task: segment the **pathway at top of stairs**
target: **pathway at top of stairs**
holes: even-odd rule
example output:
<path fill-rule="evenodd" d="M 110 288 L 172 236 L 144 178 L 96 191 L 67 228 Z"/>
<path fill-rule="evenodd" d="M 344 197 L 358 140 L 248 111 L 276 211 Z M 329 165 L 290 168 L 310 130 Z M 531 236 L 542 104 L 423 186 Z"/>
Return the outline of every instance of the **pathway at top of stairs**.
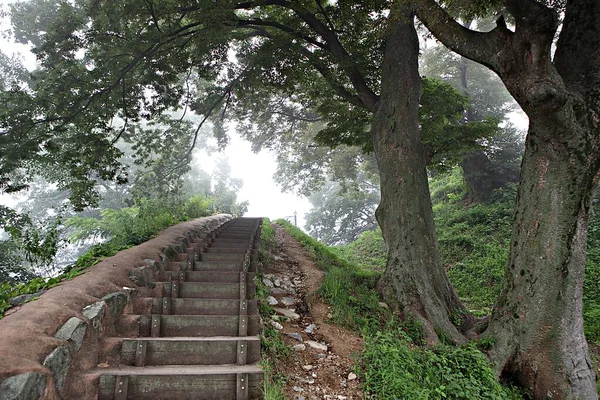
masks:
<path fill-rule="evenodd" d="M 135 299 L 132 314 L 124 314 L 118 322 L 116 336 L 107 339 L 103 347 L 106 359 L 119 365 L 96 370 L 99 375 L 99 400 L 124 400 L 128 399 L 143 400 L 241 400 L 262 399 L 263 372 L 258 364 L 260 358 L 259 317 L 253 281 L 256 270 L 257 246 L 260 235 L 260 218 L 238 218 L 227 222 L 206 236 L 199 238 L 173 261 L 161 277 L 162 282 L 156 282 L 155 297 Z"/>

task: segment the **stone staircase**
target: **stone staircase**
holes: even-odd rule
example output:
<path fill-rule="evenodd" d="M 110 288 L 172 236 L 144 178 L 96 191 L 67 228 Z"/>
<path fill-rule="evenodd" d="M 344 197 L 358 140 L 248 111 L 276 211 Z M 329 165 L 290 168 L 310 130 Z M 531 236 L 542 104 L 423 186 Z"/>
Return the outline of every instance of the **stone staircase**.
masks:
<path fill-rule="evenodd" d="M 260 219 L 238 218 L 227 222 L 216 230 L 192 243 L 186 243 L 187 251 L 176 255 L 162 274 L 154 289 L 155 297 L 138 298 L 133 301 L 132 313 L 123 315 L 118 322 L 115 336 L 107 339 L 103 345 L 108 368 L 99 368 L 94 372 L 100 375 L 98 399 L 175 400 L 239 400 L 262 399 L 263 372 L 258 364 L 260 358 L 259 317 L 253 281 L 257 255 L 255 246 L 260 238 Z"/>

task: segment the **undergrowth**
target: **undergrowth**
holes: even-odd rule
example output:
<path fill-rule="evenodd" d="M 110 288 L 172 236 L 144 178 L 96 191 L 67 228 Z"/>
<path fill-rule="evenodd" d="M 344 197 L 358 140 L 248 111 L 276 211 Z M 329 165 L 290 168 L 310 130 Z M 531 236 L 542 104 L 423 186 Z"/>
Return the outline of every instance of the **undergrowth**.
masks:
<path fill-rule="evenodd" d="M 269 294 L 268 288 L 264 284 L 262 280 L 262 273 L 264 268 L 272 263 L 273 259 L 273 253 L 277 246 L 275 236 L 275 232 L 268 218 L 264 218 L 261 230 L 261 238 L 259 246 L 259 269 L 254 281 L 256 285 L 256 298 L 258 301 L 259 311 L 261 318 L 261 354 L 262 358 L 261 365 L 265 373 L 263 392 L 265 400 L 285 400 L 285 387 L 286 377 L 279 373 L 279 365 L 289 359 L 291 352 L 291 348 L 284 341 L 279 331 L 267 323 L 275 312 L 266 300 Z"/>
<path fill-rule="evenodd" d="M 332 306 L 332 322 L 349 328 L 361 334 L 365 340 L 365 345 L 356 370 L 361 378 L 366 395 L 378 399 L 518 399 L 524 397 L 516 389 L 503 386 L 497 380 L 493 367 L 484 354 L 473 344 L 461 346 L 440 345 L 433 348 L 422 347 L 423 329 L 417 319 L 409 316 L 400 322 L 380 302 L 375 287 L 379 275 L 371 268 L 362 268 L 341 258 L 333 251 L 282 219 L 276 222 L 281 225 L 301 244 L 317 265 L 326 272 L 320 295 Z"/>
<path fill-rule="evenodd" d="M 10 306 L 9 299 L 23 294 L 31 294 L 57 286 L 63 281 L 71 279 L 81 274 L 87 269 L 105 258 L 113 255 L 120 251 L 142 243 L 157 235 L 161 230 L 180 222 L 209 215 L 210 200 L 203 196 L 197 196 L 184 201 L 162 202 L 158 200 L 144 200 L 136 207 L 119 210 L 106 209 L 102 211 L 100 219 L 93 218 L 73 217 L 67 222 L 67 226 L 74 230 L 74 240 L 82 239 L 92 236 L 105 238 L 105 242 L 92 246 L 86 253 L 79 257 L 75 263 L 67 267 L 60 276 L 47 278 L 37 277 L 27 282 L 17 284 L 5 283 L 0 286 L 0 319 Z"/>

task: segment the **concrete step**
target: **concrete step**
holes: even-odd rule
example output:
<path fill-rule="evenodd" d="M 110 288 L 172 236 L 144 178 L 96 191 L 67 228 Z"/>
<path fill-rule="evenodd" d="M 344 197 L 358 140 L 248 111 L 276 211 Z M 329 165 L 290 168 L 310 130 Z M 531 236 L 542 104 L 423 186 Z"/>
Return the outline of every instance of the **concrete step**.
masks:
<path fill-rule="evenodd" d="M 185 271 L 185 282 L 203 282 L 226 283 L 239 283 L 240 279 L 240 273 L 235 271 Z M 172 271 L 167 271 L 165 275 L 165 279 L 168 280 L 170 276 L 172 280 L 176 280 L 180 277 L 180 272 Z M 254 271 L 247 274 L 247 283 L 252 283 L 255 275 Z"/>
<path fill-rule="evenodd" d="M 237 379 L 245 379 L 241 383 L 248 392 L 248 399 L 262 399 L 263 373 L 258 365 L 228 365 L 224 366 L 170 366 L 148 367 L 124 367 L 111 369 L 95 370 L 94 374 L 99 375 L 99 400 L 110 400 L 117 399 L 119 394 L 121 399 L 154 400 L 237 400 Z"/>
<path fill-rule="evenodd" d="M 165 282 L 163 285 L 163 297 L 189 298 L 220 299 L 240 299 L 240 284 L 238 283 L 195 282 Z M 254 283 L 246 283 L 246 299 L 250 299 L 254 297 L 256 290 Z M 172 286 L 179 284 L 179 292 L 177 296 L 172 296 Z"/>
<path fill-rule="evenodd" d="M 204 261 L 236 261 L 243 262 L 245 255 L 243 254 L 236 254 L 216 253 L 199 253 L 199 260 Z"/>
<path fill-rule="evenodd" d="M 245 337 L 209 337 L 151 338 L 123 339 L 120 356 L 122 364 L 130 366 L 186 365 L 211 365 L 236 364 L 238 359 L 238 349 L 246 358 L 246 363 L 251 364 L 258 362 L 260 358 L 260 340 L 258 336 L 249 336 Z"/>

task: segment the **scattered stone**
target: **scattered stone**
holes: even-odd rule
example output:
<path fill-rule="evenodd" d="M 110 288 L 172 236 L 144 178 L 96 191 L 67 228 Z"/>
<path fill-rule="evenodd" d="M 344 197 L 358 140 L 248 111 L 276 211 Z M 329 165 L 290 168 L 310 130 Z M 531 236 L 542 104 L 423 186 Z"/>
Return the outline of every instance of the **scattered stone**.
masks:
<path fill-rule="evenodd" d="M 287 306 L 293 306 L 295 303 L 295 299 L 294 299 L 290 297 L 283 297 L 281 300 L 282 303 Z"/>
<path fill-rule="evenodd" d="M 280 261 L 284 260 L 284 258 L 277 255 L 274 255 L 273 258 L 275 261 Z"/>
<path fill-rule="evenodd" d="M 268 287 L 271 288 L 275 287 L 274 286 L 273 282 L 269 279 L 267 278 L 263 278 L 263 284 Z"/>
<path fill-rule="evenodd" d="M 77 352 L 80 349 L 86 333 L 87 325 L 84 321 L 76 317 L 72 317 L 56 332 L 55 337 L 59 339 L 65 340 L 73 344 Z"/>
<path fill-rule="evenodd" d="M 3 400 L 31 399 L 37 399 L 41 398 L 46 386 L 46 378 L 42 373 L 34 372 L 30 372 L 8 377 L 0 382 L 0 399 Z"/>
<path fill-rule="evenodd" d="M 271 321 L 271 325 L 276 329 L 278 330 L 282 330 L 283 328 L 283 327 L 279 322 L 275 321 Z"/>
<path fill-rule="evenodd" d="M 9 299 L 9 304 L 12 306 L 17 306 L 25 303 L 35 298 L 40 296 L 46 292 L 48 290 L 41 290 L 37 292 L 32 294 L 25 294 L 13 297 Z"/>
<path fill-rule="evenodd" d="M 307 334 L 311 334 L 313 333 L 315 328 L 316 328 L 316 325 L 311 323 L 311 324 L 307 326 L 304 330 Z"/>
<path fill-rule="evenodd" d="M 347 398 L 347 397 L 342 395 L 338 395 L 337 398 L 339 400 L 346 400 Z"/>
<path fill-rule="evenodd" d="M 288 291 L 285 290 L 280 288 L 272 287 L 271 286 L 270 292 L 274 295 L 288 294 Z"/>
<path fill-rule="evenodd" d="M 293 346 L 293 350 L 298 352 L 307 350 L 306 349 L 306 345 L 302 343 L 301 343 Z"/>
<path fill-rule="evenodd" d="M 358 378 L 356 374 L 354 372 L 350 372 L 347 377 L 348 381 L 352 381 L 357 379 Z"/>
<path fill-rule="evenodd" d="M 303 342 L 303 339 L 301 334 L 297 333 L 287 333 L 286 335 L 290 337 L 295 339 L 300 342 Z"/>
<path fill-rule="evenodd" d="M 276 278 L 274 282 L 273 282 L 276 287 L 281 287 L 281 280 L 277 278 L 277 280 Z"/>
<path fill-rule="evenodd" d="M 268 296 L 266 300 L 267 300 L 268 304 L 272 306 L 277 305 L 279 302 L 276 298 L 272 296 Z"/>
<path fill-rule="evenodd" d="M 305 365 L 301 367 L 304 368 L 302 369 L 306 371 L 310 371 L 315 367 L 312 365 Z"/>
<path fill-rule="evenodd" d="M 298 320 L 300 317 L 300 315 L 296 313 L 292 310 L 291 309 L 279 308 L 275 308 L 275 311 L 280 314 L 292 320 Z"/>
<path fill-rule="evenodd" d="M 59 392 L 61 391 L 70 365 L 71 358 L 69 350 L 67 346 L 58 346 L 47 356 L 43 363 L 43 365 L 49 368 L 52 373 L 54 378 L 54 382 L 56 387 Z"/>
<path fill-rule="evenodd" d="M 384 302 L 380 302 L 378 303 L 380 307 L 387 309 L 389 308 L 387 304 Z"/>
<path fill-rule="evenodd" d="M 317 358 L 320 359 L 324 359 L 325 357 L 325 355 L 321 353 L 319 353 L 318 355 L 317 353 Z"/>
<path fill-rule="evenodd" d="M 320 343 L 319 343 L 315 341 L 309 340 L 304 342 L 309 346 L 318 350 L 325 351 L 327 351 L 328 347 L 327 345 Z"/>
<path fill-rule="evenodd" d="M 297 386 L 293 386 L 293 390 L 297 392 L 304 392 L 304 388 Z"/>

